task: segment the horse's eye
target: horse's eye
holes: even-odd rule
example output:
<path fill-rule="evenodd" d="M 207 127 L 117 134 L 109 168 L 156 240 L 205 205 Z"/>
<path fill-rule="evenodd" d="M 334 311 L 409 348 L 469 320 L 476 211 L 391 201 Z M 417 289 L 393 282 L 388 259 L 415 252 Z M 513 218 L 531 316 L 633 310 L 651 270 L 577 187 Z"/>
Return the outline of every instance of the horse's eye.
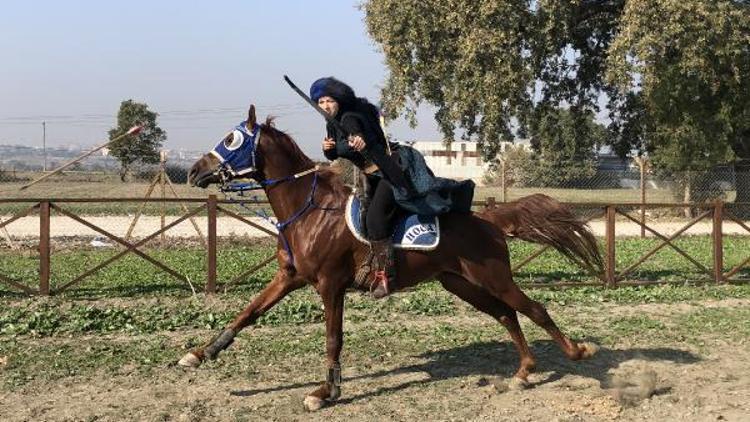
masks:
<path fill-rule="evenodd" d="M 224 140 L 224 144 L 226 148 L 230 150 L 234 150 L 238 148 L 242 145 L 244 138 L 241 132 L 237 130 L 230 132 Z"/>

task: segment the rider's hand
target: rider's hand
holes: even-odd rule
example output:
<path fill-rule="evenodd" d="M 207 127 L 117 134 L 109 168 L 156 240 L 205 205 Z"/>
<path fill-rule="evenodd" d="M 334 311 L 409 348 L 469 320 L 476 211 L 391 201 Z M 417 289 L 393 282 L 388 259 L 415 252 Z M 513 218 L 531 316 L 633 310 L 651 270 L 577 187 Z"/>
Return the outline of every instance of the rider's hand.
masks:
<path fill-rule="evenodd" d="M 348 143 L 350 147 L 357 151 L 361 151 L 365 148 L 366 144 L 364 140 L 361 136 L 357 135 L 352 135 L 348 137 Z"/>
<path fill-rule="evenodd" d="M 322 143 L 322 147 L 324 151 L 330 150 L 335 148 L 335 140 L 332 138 L 328 137 L 324 139 Z"/>

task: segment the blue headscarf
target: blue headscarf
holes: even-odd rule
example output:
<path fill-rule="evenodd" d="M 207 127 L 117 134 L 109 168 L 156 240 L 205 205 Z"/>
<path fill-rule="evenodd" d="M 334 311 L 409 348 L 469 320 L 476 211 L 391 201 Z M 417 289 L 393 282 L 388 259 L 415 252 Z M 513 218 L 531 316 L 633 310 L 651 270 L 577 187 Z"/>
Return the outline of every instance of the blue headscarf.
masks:
<path fill-rule="evenodd" d="M 341 105 L 345 107 L 352 105 L 355 101 L 356 97 L 353 89 L 346 84 L 333 77 L 325 77 L 317 80 L 310 86 L 310 98 L 316 102 L 322 97 L 329 96 L 333 98 Z"/>

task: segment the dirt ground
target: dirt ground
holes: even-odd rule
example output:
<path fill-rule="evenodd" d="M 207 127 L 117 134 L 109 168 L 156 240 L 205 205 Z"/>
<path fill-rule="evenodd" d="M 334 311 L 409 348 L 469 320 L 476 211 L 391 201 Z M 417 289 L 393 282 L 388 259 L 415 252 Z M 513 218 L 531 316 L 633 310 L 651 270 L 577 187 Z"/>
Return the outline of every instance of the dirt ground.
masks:
<path fill-rule="evenodd" d="M 101 236 L 97 232 L 65 216 L 52 216 L 51 225 L 51 237 L 72 236 Z M 264 232 L 229 217 L 219 217 L 217 221 L 217 236 L 240 236 L 255 237 L 268 236 Z M 132 216 L 83 216 L 86 220 L 118 236 L 124 236 L 133 220 Z M 15 221 L 7 226 L 7 232 L 13 239 L 24 238 L 35 238 L 39 236 L 39 218 L 35 216 L 28 216 Z M 134 238 L 143 238 L 158 230 L 161 226 L 161 218 L 157 216 L 142 216 L 138 221 L 133 232 Z M 664 234 L 670 234 L 684 227 L 687 222 L 677 221 L 646 221 L 649 226 Z M 198 236 L 194 226 L 187 220 L 168 230 L 166 234 L 171 237 L 193 237 Z M 616 223 L 617 236 L 639 236 L 641 232 L 640 226 L 632 222 L 620 221 Z M 700 221 L 685 232 L 688 235 L 712 234 L 712 221 Z M 734 222 L 724 221 L 722 232 L 726 235 L 749 235 L 748 231 Z M 591 221 L 590 226 L 596 236 L 605 236 L 606 226 L 605 221 Z M 259 217 L 250 217 L 251 221 L 271 231 L 275 231 L 274 225 Z M 207 222 L 205 217 L 195 217 L 195 221 L 205 237 Z M 178 218 L 173 216 L 167 216 L 164 224 L 169 224 Z M 0 216 L 0 222 L 7 220 L 11 216 Z M 7 234 L 2 232 L 0 239 Z M 654 236 L 649 231 L 647 236 Z"/>
<path fill-rule="evenodd" d="M 364 420 L 579 421 L 718 421 L 747 421 L 750 416 L 750 351 L 748 335 L 728 333 L 716 327 L 704 336 L 696 332 L 697 341 L 651 330 L 646 336 L 634 335 L 611 338 L 591 360 L 570 363 L 545 335 L 529 335 L 539 370 L 530 377 L 531 386 L 524 390 L 507 389 L 507 381 L 517 366 L 517 355 L 504 330 L 497 323 L 481 315 L 469 313 L 444 317 L 414 317 L 395 322 L 400 329 L 432 334 L 409 335 L 407 340 L 424 352 L 414 354 L 398 350 L 376 351 L 363 357 L 362 348 L 345 349 L 342 361 L 344 380 L 340 401 L 313 414 L 303 410 L 302 398 L 316 386 L 323 373 L 323 347 L 313 352 L 301 350 L 285 358 L 274 359 L 256 347 L 265 339 L 287 336 L 292 344 L 312 327 L 263 327 L 244 331 L 226 354 L 196 370 L 185 370 L 173 364 L 182 355 L 187 337 L 208 338 L 212 331 L 168 333 L 166 345 L 174 350 L 174 360 L 139 372 L 135 365 L 125 364 L 113 373 L 96 372 L 49 381 L 38 378 L 16 389 L 0 389 L 0 414 L 3 421 L 79 420 L 164 420 L 187 421 L 212 420 L 328 420 L 341 421 Z M 750 300 L 731 299 L 693 303 L 628 305 L 605 305 L 585 308 L 561 307 L 550 311 L 567 331 L 589 326 L 586 340 L 596 340 L 612 321 L 643 315 L 668 322 L 692 312 L 750 310 Z M 497 331 L 496 341 L 462 341 L 447 347 L 432 344 L 446 323 L 465 335 L 473 330 Z M 376 329 L 377 324 L 367 321 L 347 322 L 345 330 L 353 333 Z M 82 349 L 94 338 L 28 340 L 41 342 L 73 342 Z M 120 335 L 108 339 L 114 342 L 139 340 Z M 524 329 L 528 334 L 530 324 L 524 318 Z M 0 359 L 0 376 L 5 362 Z"/>

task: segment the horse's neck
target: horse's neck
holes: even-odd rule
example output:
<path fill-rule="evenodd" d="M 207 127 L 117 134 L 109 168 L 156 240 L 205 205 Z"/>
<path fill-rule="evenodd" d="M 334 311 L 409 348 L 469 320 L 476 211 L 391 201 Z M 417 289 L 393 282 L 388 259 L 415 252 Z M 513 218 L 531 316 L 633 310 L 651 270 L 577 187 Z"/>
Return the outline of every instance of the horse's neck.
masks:
<path fill-rule="evenodd" d="M 351 192 L 341 183 L 338 177 L 325 170 L 317 170 L 298 179 L 281 183 L 273 187 L 266 189 L 266 195 L 277 219 L 281 222 L 287 221 L 307 206 L 315 183 L 313 202 L 314 206 L 330 209 L 344 209 L 347 197 Z M 308 211 L 312 211 L 308 209 L 298 217 L 303 219 Z M 301 226 L 291 225 L 290 230 L 294 227 L 303 227 Z"/>
<path fill-rule="evenodd" d="M 337 180 L 328 176 L 321 176 L 319 172 L 312 172 L 298 179 L 282 182 L 266 188 L 266 195 L 277 219 L 281 222 L 287 221 L 306 206 L 311 194 L 315 177 L 317 177 L 314 200 L 316 204 L 326 204 L 336 200 L 335 198 L 340 195 L 345 199 L 343 186 L 339 186 Z M 263 144 L 270 150 L 262 152 L 267 161 L 265 167 L 266 178 L 275 180 L 285 178 L 312 169 L 315 164 L 299 150 L 295 143 L 290 138 L 288 143 L 283 142 L 267 143 Z"/>
<path fill-rule="evenodd" d="M 313 187 L 314 174 L 310 173 L 297 179 L 281 182 L 268 187 L 265 190 L 270 204 L 276 217 L 280 221 L 286 221 L 305 206 Z M 300 173 L 313 167 L 313 163 L 295 162 L 284 161 L 277 163 L 269 163 L 267 178 L 269 180 L 276 180 L 285 178 Z"/>

